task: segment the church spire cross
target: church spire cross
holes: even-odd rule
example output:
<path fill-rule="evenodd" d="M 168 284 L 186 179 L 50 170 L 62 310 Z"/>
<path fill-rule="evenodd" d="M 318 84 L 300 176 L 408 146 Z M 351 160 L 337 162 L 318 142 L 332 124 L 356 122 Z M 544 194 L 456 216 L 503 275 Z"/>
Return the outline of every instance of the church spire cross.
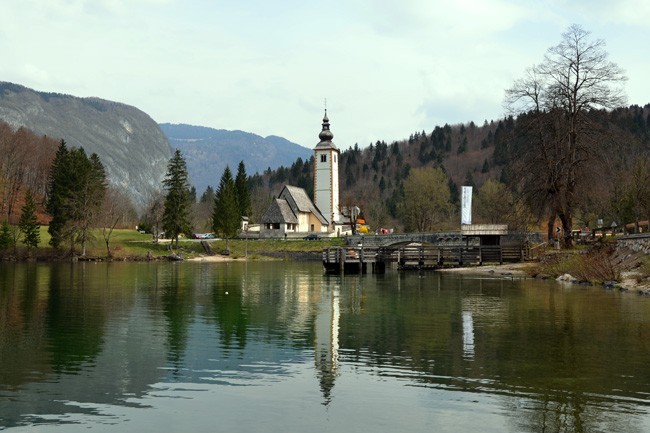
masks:
<path fill-rule="evenodd" d="M 330 127 L 329 120 L 327 114 L 327 110 L 325 107 L 325 112 L 322 125 L 322 130 L 319 135 L 319 139 L 321 140 L 321 143 L 325 142 L 329 142 L 333 139 L 333 135 L 331 131 L 330 132 Z"/>

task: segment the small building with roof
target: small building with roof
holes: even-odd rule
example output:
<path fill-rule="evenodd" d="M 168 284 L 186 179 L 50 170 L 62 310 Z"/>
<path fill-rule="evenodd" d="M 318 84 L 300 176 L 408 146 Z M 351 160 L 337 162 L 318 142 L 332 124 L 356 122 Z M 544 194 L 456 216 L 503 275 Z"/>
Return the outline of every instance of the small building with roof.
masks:
<path fill-rule="evenodd" d="M 328 233 L 328 222 L 317 207 L 313 203 L 303 188 L 289 185 L 285 185 L 279 195 L 266 210 L 262 217 L 262 223 L 260 229 L 260 238 L 281 237 L 287 235 L 310 232 L 323 233 Z"/>

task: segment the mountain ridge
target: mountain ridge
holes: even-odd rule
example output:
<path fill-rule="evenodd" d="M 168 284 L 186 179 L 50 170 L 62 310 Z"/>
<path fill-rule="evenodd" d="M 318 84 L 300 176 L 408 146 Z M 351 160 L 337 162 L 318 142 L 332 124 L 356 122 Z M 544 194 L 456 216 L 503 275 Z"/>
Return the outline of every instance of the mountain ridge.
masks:
<path fill-rule="evenodd" d="M 239 163 L 243 159 L 248 175 L 258 173 L 268 169 L 292 164 L 299 158 L 307 159 L 311 157 L 312 150 L 275 135 L 271 135 L 264 137 L 254 133 L 238 130 L 219 129 L 203 126 L 180 123 L 161 123 L 160 128 L 166 136 L 171 146 L 180 150 L 186 160 L 190 177 L 198 193 L 202 193 L 209 186 L 216 187 L 227 164 L 235 172 Z"/>
<path fill-rule="evenodd" d="M 143 209 L 151 193 L 159 188 L 166 171 L 167 163 L 172 154 L 170 145 L 155 121 L 147 114 L 138 108 L 125 104 L 94 97 L 80 97 L 57 93 L 37 91 L 15 83 L 0 82 L 0 118 L 14 128 L 25 127 L 37 134 L 51 137 L 57 140 L 63 139 L 70 147 L 83 147 L 87 154 L 97 153 L 106 170 L 108 179 L 111 184 L 127 190 L 136 208 Z"/>

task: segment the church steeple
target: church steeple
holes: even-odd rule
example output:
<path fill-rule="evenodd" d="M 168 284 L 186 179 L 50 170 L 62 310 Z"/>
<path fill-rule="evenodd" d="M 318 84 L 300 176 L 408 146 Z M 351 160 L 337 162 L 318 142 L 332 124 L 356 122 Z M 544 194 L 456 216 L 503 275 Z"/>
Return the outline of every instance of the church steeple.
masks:
<path fill-rule="evenodd" d="M 327 109 L 325 109 L 325 112 L 322 125 L 322 129 L 319 135 L 320 142 L 316 145 L 316 149 L 330 148 L 331 149 L 337 149 L 337 148 L 332 141 L 333 137 L 333 134 L 330 129 L 330 125 L 329 120 L 327 114 Z"/>
<path fill-rule="evenodd" d="M 330 126 L 329 119 L 327 115 L 327 109 L 325 109 L 321 132 L 319 134 L 320 142 L 314 147 L 314 200 L 315 204 L 331 225 L 331 230 L 334 230 L 334 224 L 340 221 L 339 197 L 338 162 L 340 150 L 332 143 L 333 134 L 330 130 Z"/>

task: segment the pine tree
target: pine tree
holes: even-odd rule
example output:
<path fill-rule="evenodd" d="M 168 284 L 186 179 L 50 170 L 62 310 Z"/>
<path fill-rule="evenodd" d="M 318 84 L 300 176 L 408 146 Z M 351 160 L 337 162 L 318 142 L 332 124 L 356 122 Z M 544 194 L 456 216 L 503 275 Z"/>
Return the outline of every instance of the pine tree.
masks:
<path fill-rule="evenodd" d="M 236 187 L 230 169 L 226 166 L 219 185 L 215 198 L 213 216 L 213 230 L 221 234 L 226 240 L 226 253 L 229 253 L 229 239 L 237 235 L 241 221 L 240 222 L 241 215 L 238 200 Z"/>
<path fill-rule="evenodd" d="M 6 250 L 12 245 L 12 240 L 11 231 L 7 220 L 5 219 L 0 227 L 0 250 Z"/>
<path fill-rule="evenodd" d="M 168 164 L 168 170 L 165 178 L 163 184 L 166 194 L 164 205 L 163 220 L 163 229 L 170 238 L 175 241 L 177 248 L 179 234 L 186 231 L 190 231 L 190 211 L 192 207 L 192 203 L 190 197 L 190 188 L 186 163 L 179 149 L 177 149 Z"/>
<path fill-rule="evenodd" d="M 21 215 L 19 222 L 19 228 L 23 235 L 23 242 L 28 248 L 33 248 L 37 247 L 40 241 L 40 235 L 39 231 L 40 227 L 37 220 L 36 213 L 36 206 L 31 189 L 28 189 L 25 198 L 25 203 L 22 208 Z"/>
<path fill-rule="evenodd" d="M 64 227 L 68 218 L 67 209 L 65 205 L 65 197 L 67 194 L 69 180 L 67 176 L 69 161 L 69 153 L 65 141 L 61 140 L 49 173 L 47 193 L 48 200 L 45 205 L 45 209 L 52 218 L 48 230 L 51 237 L 49 243 L 55 248 L 59 248 L 64 236 Z"/>
<path fill-rule="evenodd" d="M 51 236 L 50 244 L 57 249 L 65 238 L 69 238 L 70 242 L 70 253 L 74 252 L 75 241 L 81 241 L 82 255 L 85 255 L 86 242 L 90 239 L 90 228 L 102 203 L 106 188 L 106 174 L 98 156 L 94 153 L 89 159 L 82 148 L 68 150 L 64 140 L 60 144 L 50 171 L 48 186 L 48 200 L 46 204 L 46 210 L 52 217 L 48 230 Z"/>
<path fill-rule="evenodd" d="M 77 229 L 76 238 L 81 244 L 81 255 L 85 257 L 86 251 L 86 242 L 91 239 L 90 232 L 91 225 L 95 222 L 100 211 L 102 203 L 106 193 L 106 174 L 103 166 L 97 154 L 93 154 L 88 159 L 82 147 L 71 152 L 74 155 L 77 169 L 77 178 L 75 192 L 69 199 L 75 209 L 74 216 L 75 226 Z"/>
<path fill-rule="evenodd" d="M 240 213 L 240 217 L 245 216 L 247 217 L 251 215 L 251 198 L 250 191 L 248 187 L 248 178 L 245 167 L 244 162 L 240 161 L 237 174 L 235 179 L 235 183 Z M 296 170 L 299 170 L 299 166 L 296 166 Z M 301 164 L 302 164 L 302 160 L 299 160 Z"/>

